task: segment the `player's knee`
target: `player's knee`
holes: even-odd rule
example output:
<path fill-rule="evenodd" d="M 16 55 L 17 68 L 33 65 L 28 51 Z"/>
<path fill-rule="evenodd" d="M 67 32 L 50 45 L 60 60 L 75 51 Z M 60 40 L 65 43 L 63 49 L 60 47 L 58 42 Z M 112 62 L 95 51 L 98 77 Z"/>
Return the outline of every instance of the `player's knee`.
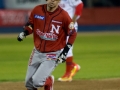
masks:
<path fill-rule="evenodd" d="M 34 86 L 33 88 L 32 86 L 29 82 L 27 83 L 26 81 L 25 86 L 27 89 L 28 90 L 33 90 Z"/>
<path fill-rule="evenodd" d="M 37 79 L 33 79 L 33 86 L 36 88 L 45 86 L 44 85 L 45 81 Z"/>
<path fill-rule="evenodd" d="M 29 80 L 25 80 L 25 86 L 26 88 L 31 87 L 31 82 Z"/>

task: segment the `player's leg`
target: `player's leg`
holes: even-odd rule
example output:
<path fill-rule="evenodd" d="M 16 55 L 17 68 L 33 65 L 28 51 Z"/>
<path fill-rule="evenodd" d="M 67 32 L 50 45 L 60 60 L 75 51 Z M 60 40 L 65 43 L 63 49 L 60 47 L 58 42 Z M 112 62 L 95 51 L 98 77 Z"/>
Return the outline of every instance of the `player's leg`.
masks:
<path fill-rule="evenodd" d="M 77 70 L 78 72 L 80 68 L 80 65 L 79 65 L 74 62 L 73 53 L 73 45 L 72 47 L 69 51 L 67 55 L 66 62 L 66 69 L 65 73 L 62 77 L 58 78 L 58 81 L 72 81 L 72 77 L 76 74 Z M 78 30 L 78 26 L 76 22 L 75 26 L 76 32 Z M 67 38 L 67 42 L 69 37 L 69 35 Z"/>
<path fill-rule="evenodd" d="M 53 90 L 54 78 L 54 76 L 52 75 L 50 76 L 46 79 L 46 81 L 44 86 L 44 90 Z"/>
<path fill-rule="evenodd" d="M 32 77 L 36 71 L 40 64 L 41 63 L 37 61 L 39 61 L 39 54 L 37 50 L 35 49 L 33 49 L 33 50 L 30 57 L 28 65 L 28 68 L 25 81 L 25 85 L 27 89 L 28 90 L 36 90 L 38 89 L 33 86 Z"/>
<path fill-rule="evenodd" d="M 73 55 L 73 46 L 68 53 L 66 61 L 66 72 L 70 73 L 69 78 L 71 75 L 71 77 L 75 75 L 76 72 L 80 69 L 80 65 L 76 64 L 73 60 L 74 60 Z"/>
<path fill-rule="evenodd" d="M 29 90 L 39 90 L 36 88 L 32 88 L 34 89 L 26 89 Z"/>
<path fill-rule="evenodd" d="M 40 64 L 42 65 L 40 65 L 35 73 L 32 78 L 33 81 L 33 85 L 35 88 L 42 87 L 44 86 L 45 90 L 53 90 L 50 88 L 53 88 L 54 78 L 54 76 L 51 76 L 51 74 L 55 67 L 55 61 L 49 60 L 50 61 L 45 61 Z"/>
<path fill-rule="evenodd" d="M 54 77 L 49 75 L 51 74 L 51 73 L 54 69 L 56 65 L 55 60 L 49 60 L 49 59 L 47 60 L 46 54 L 43 54 L 39 52 L 35 49 L 34 49 L 31 55 L 29 62 L 27 73 L 25 83 L 25 87 L 26 85 L 27 90 L 37 90 L 38 86 L 39 87 L 45 86 L 45 90 L 52 90 L 54 81 Z"/>
<path fill-rule="evenodd" d="M 60 52 L 59 50 L 58 52 L 44 53 L 40 53 L 40 56 L 39 56 L 42 60 L 42 62 L 32 77 L 33 86 L 36 88 L 44 86 L 44 90 L 53 90 L 54 76 L 51 76 L 52 71 L 55 69 L 56 65 L 57 65 L 55 60 L 57 60 L 54 58 L 58 57 L 58 56 Z"/>
<path fill-rule="evenodd" d="M 53 68 L 50 68 L 54 66 L 54 65 L 51 64 L 51 67 L 50 66 L 49 64 L 48 67 L 46 66 L 48 62 L 45 62 L 43 63 L 39 66 L 37 70 L 35 70 L 31 67 L 30 66 L 28 70 L 33 70 L 34 72 L 31 71 L 29 75 L 29 78 L 28 76 L 27 74 L 27 76 L 28 78 L 26 79 L 30 78 L 29 79 L 30 80 L 25 80 L 27 81 L 26 84 L 27 90 L 37 90 L 37 88 L 42 87 L 44 86 L 45 90 L 53 90 L 52 87 L 53 89 L 54 78 L 55 77 L 51 75 L 50 77 L 50 74 L 53 70 Z M 46 70 L 47 68 L 48 70 L 49 71 Z M 32 77 L 31 79 L 30 76 Z M 33 75 L 32 73 L 34 73 Z"/>
<path fill-rule="evenodd" d="M 78 72 L 80 68 L 80 65 L 76 64 L 73 60 L 73 47 L 71 48 L 70 49 L 67 55 L 66 62 L 66 69 L 65 73 L 62 77 L 58 78 L 58 81 L 72 81 L 72 77 L 76 74 L 77 70 Z"/>

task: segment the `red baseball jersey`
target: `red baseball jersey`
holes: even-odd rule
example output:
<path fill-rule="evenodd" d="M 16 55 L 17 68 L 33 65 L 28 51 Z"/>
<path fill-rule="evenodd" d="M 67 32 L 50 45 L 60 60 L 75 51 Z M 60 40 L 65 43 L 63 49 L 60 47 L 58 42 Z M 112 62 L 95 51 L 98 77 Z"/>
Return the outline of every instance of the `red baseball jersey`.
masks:
<path fill-rule="evenodd" d="M 73 43 L 75 39 L 77 34 L 74 28 L 74 26 L 72 22 L 72 20 L 66 11 L 65 11 L 60 7 L 59 7 L 53 12 L 48 12 L 47 9 L 47 5 L 45 4 L 43 5 L 39 5 L 35 7 L 32 11 L 28 22 L 34 25 L 32 26 L 34 27 L 26 26 L 25 30 L 28 30 L 30 35 L 32 32 L 33 34 L 34 40 L 34 44 L 37 50 L 39 50 L 41 52 L 51 52 L 59 50 L 65 47 L 66 43 L 66 39 L 68 35 L 69 37 L 68 43 L 73 44 Z"/>

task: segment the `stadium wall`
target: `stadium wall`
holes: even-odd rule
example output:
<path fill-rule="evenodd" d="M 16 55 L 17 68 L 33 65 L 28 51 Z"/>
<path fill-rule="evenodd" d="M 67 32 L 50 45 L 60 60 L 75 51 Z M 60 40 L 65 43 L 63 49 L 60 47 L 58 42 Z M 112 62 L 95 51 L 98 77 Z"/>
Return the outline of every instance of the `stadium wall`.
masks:
<path fill-rule="evenodd" d="M 83 9 L 83 12 L 81 18 L 78 20 L 79 28 L 80 31 L 109 31 L 120 30 L 120 15 L 119 11 L 120 13 L 120 8 L 112 8 L 108 7 L 110 8 L 87 8 Z"/>
<path fill-rule="evenodd" d="M 83 11 L 81 18 L 78 20 L 79 28 L 78 26 L 79 30 L 77 31 L 81 32 L 90 31 L 120 31 L 120 8 L 84 8 Z M 21 32 L 22 30 L 23 25 L 27 22 L 29 14 L 30 14 L 30 10 L 0 10 L 0 33 L 14 33 Z"/>

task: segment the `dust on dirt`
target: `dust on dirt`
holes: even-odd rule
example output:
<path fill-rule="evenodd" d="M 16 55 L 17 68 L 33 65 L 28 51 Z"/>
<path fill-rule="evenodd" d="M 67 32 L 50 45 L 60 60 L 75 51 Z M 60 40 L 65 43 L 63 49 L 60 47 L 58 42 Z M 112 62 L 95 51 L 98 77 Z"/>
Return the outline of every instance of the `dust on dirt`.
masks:
<path fill-rule="evenodd" d="M 61 82 L 55 81 L 54 86 L 54 90 L 120 90 L 120 80 L 119 78 L 117 79 L 107 79 L 93 80 L 74 80 L 71 82 Z M 0 90 L 26 90 L 25 85 L 24 87 L 24 82 L 1 82 L 0 85 Z M 43 88 L 39 88 L 39 90 L 44 90 Z"/>

